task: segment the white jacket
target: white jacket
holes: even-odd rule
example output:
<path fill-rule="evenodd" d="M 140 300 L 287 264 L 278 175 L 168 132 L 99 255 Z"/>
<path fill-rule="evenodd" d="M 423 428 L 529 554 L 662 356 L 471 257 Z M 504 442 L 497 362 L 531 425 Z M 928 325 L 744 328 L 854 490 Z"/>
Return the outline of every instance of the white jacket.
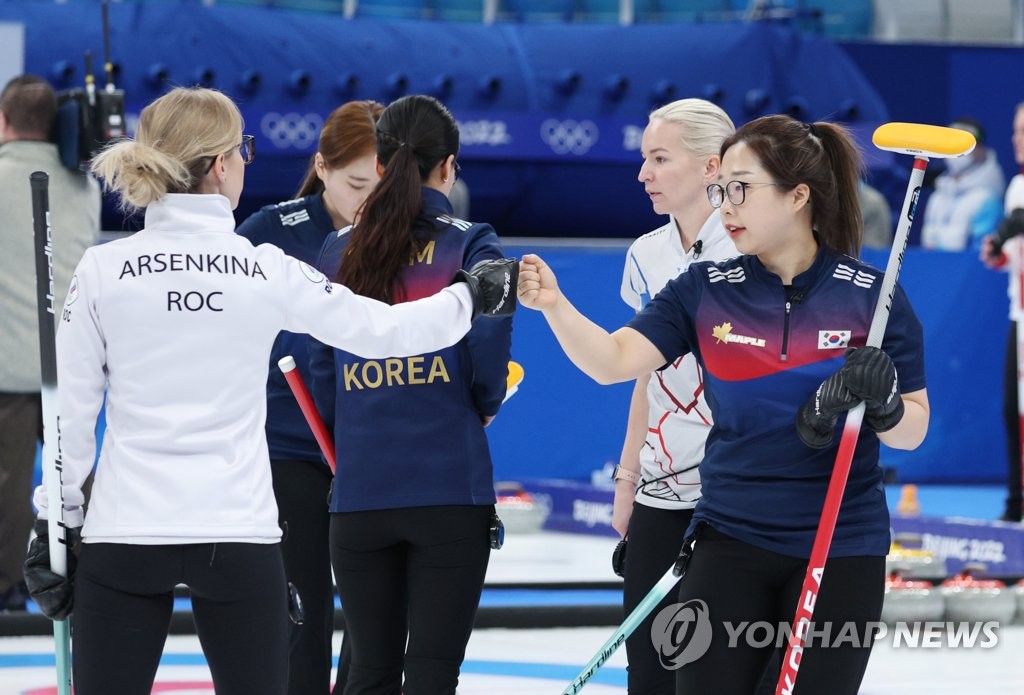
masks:
<path fill-rule="evenodd" d="M 255 246 L 235 232 L 229 201 L 220 195 L 169 195 L 146 210 L 145 229 L 128 238 L 88 249 L 71 282 L 59 325 L 57 347 L 64 500 L 67 524 L 75 526 L 74 512 L 83 502 L 81 487 L 94 462 L 96 420 L 106 392 L 107 426 L 83 533 L 84 542 L 167 544 L 202 542 L 275 542 L 280 536 L 265 435 L 267 369 L 272 343 L 280 330 L 306 333 L 362 357 L 411 356 L 455 344 L 471 327 L 472 300 L 464 284 L 419 301 L 393 306 L 358 296 L 272 245 Z M 42 517 L 48 516 L 45 482 L 34 495 Z"/>
<path fill-rule="evenodd" d="M 990 150 L 982 161 L 973 164 L 957 176 L 944 172 L 935 179 L 935 190 L 929 197 L 925 206 L 921 238 L 921 244 L 924 248 L 955 251 L 979 247 L 983 237 L 993 232 L 1001 219 L 1000 213 L 1002 198 L 1005 188 L 1005 179 L 994 152 Z"/>
<path fill-rule="evenodd" d="M 657 508 L 670 509 L 693 508 L 701 493 L 698 465 L 704 456 L 704 447 L 712 422 L 710 408 L 706 402 L 701 371 L 693 355 L 687 354 L 662 370 L 652 373 L 648 388 L 648 434 L 639 455 L 642 481 L 635 497 L 636 502 Z M 638 312 L 671 280 L 697 261 L 721 261 L 739 255 L 723 226 L 719 210 L 715 210 L 702 227 L 692 248 L 684 252 L 680 235 L 673 218 L 665 225 L 638 238 L 628 249 L 620 293 L 626 303 Z"/>

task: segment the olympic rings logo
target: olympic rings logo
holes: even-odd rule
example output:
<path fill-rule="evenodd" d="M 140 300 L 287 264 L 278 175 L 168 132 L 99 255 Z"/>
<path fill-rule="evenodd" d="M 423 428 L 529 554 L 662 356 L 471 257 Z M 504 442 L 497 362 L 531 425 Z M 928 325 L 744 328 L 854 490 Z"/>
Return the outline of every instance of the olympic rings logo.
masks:
<path fill-rule="evenodd" d="M 557 154 L 568 154 L 581 155 L 586 154 L 597 141 L 599 136 L 599 128 L 591 121 L 587 120 L 581 121 L 569 120 L 561 121 L 554 119 L 547 119 L 541 125 L 540 133 L 543 141 Z"/>
<path fill-rule="evenodd" d="M 283 114 L 275 112 L 268 112 L 262 117 L 260 125 L 261 132 L 279 149 L 286 149 L 291 148 L 303 150 L 314 148 L 317 144 L 319 135 L 323 125 L 323 118 L 317 113 L 302 114 L 293 112 Z"/>

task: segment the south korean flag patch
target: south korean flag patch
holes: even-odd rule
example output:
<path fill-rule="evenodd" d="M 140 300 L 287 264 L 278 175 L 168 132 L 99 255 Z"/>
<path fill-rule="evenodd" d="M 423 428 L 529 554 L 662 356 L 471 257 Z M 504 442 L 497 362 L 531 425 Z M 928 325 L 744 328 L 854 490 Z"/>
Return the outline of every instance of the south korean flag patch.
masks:
<path fill-rule="evenodd" d="M 851 335 L 851 331 L 847 330 L 823 330 L 818 332 L 818 349 L 822 350 L 831 349 L 844 349 L 848 347 Z"/>

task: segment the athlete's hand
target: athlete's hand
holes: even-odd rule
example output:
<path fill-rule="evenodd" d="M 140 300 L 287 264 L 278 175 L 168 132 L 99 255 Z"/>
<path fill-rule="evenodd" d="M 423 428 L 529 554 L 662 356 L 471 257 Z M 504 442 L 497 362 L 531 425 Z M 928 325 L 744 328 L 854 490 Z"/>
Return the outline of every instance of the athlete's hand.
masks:
<path fill-rule="evenodd" d="M 537 310 L 543 310 L 552 308 L 557 304 L 560 293 L 555 276 L 551 269 L 539 256 L 532 254 L 525 254 L 520 264 L 520 270 L 518 284 L 518 293 L 519 301 L 526 307 Z"/>
<path fill-rule="evenodd" d="M 979 251 L 979 258 L 988 268 L 997 269 L 1005 265 L 1005 257 L 1000 249 L 997 245 L 997 238 L 994 233 L 985 237 L 982 241 L 981 247 Z"/>
<path fill-rule="evenodd" d="M 516 306 L 515 294 L 512 289 L 517 283 L 518 263 L 513 259 L 504 258 L 477 262 L 469 271 L 461 270 L 457 271 L 451 283 L 466 282 L 473 299 L 473 319 L 479 316 L 496 317 L 508 316 L 514 313 Z"/>
<path fill-rule="evenodd" d="M 632 481 L 621 479 L 615 481 L 613 508 L 613 514 L 611 524 L 613 528 L 623 539 L 627 533 L 635 499 L 636 486 Z"/>
<path fill-rule="evenodd" d="M 845 373 L 846 385 L 853 394 L 864 400 L 866 406 L 864 423 L 877 432 L 885 432 L 896 426 L 903 417 L 905 409 L 899 389 L 898 378 L 895 366 L 887 354 L 880 349 L 872 347 L 846 349 L 846 363 L 841 371 Z"/>
<path fill-rule="evenodd" d="M 61 576 L 51 570 L 49 551 L 50 538 L 47 520 L 39 518 L 33 523 L 36 535 L 29 546 L 23 569 L 24 578 L 31 597 L 46 616 L 52 620 L 65 620 L 71 613 L 73 608 L 74 580 L 77 546 L 81 537 L 81 528 L 67 528 L 67 576 Z"/>
<path fill-rule="evenodd" d="M 884 432 L 896 426 L 904 415 L 904 405 L 899 391 L 896 370 L 892 360 L 882 350 L 872 347 L 848 348 L 845 354 L 846 362 L 838 371 L 826 379 L 798 411 L 796 421 L 797 434 L 808 447 L 823 448 L 831 444 L 838 415 L 849 410 L 862 401 L 865 405 L 864 424 L 877 432 Z"/>

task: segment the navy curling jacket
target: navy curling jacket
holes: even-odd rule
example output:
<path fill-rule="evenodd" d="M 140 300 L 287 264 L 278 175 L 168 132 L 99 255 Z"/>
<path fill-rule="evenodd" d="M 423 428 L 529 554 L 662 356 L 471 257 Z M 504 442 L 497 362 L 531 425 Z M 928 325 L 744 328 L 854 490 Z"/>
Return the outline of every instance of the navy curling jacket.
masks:
<path fill-rule="evenodd" d="M 822 382 L 844 364 L 845 347 L 864 347 L 884 273 L 849 257 L 822 248 L 810 268 L 796 277 L 789 289 L 754 256 L 742 256 L 717 264 L 697 263 L 675 278 L 628 324 L 649 339 L 668 361 L 692 351 L 705 371 L 706 391 L 714 422 L 701 466 L 702 496 L 695 509 L 693 527 L 701 521 L 734 538 L 777 553 L 800 558 L 809 557 L 830 474 L 835 462 L 844 417 L 840 417 L 832 446 L 813 450 L 801 442 L 795 428 L 795 413 Z M 829 556 L 887 555 L 889 547 L 889 524 L 877 434 L 864 427 L 859 437 Z M 901 288 L 896 287 L 882 347 L 894 362 L 903 394 L 925 388 L 922 327 Z"/>
<path fill-rule="evenodd" d="M 481 418 L 496 415 L 504 397 L 511 342 L 512 317 L 477 319 L 468 335 L 455 345 L 436 352 L 411 357 L 370 360 L 309 340 L 314 399 L 326 422 L 333 425 L 338 461 L 330 511 L 341 512 L 442 505 L 482 505 L 495 503 L 491 457 Z M 449 285 L 455 273 L 483 260 L 505 256 L 495 231 L 489 224 L 477 224 L 453 218 L 450 201 L 438 190 L 423 187 L 423 207 L 416 225 L 416 234 L 427 243 L 402 272 L 405 302 L 429 296 Z M 330 278 L 335 278 L 354 227 L 328 237 L 316 266 Z"/>
<path fill-rule="evenodd" d="M 318 445 L 277 363 L 282 356 L 294 356 L 298 371 L 308 385 L 311 377 L 308 364 L 307 335 L 282 331 L 274 343 L 271 353 L 267 386 L 267 410 L 266 435 L 271 460 L 299 460 L 315 462 L 323 461 Z M 302 198 L 264 207 L 244 221 L 237 229 L 237 233 L 247 238 L 255 245 L 267 243 L 277 246 L 287 254 L 313 266 L 325 238 L 335 230 L 333 222 L 323 202 L 321 193 Z"/>

